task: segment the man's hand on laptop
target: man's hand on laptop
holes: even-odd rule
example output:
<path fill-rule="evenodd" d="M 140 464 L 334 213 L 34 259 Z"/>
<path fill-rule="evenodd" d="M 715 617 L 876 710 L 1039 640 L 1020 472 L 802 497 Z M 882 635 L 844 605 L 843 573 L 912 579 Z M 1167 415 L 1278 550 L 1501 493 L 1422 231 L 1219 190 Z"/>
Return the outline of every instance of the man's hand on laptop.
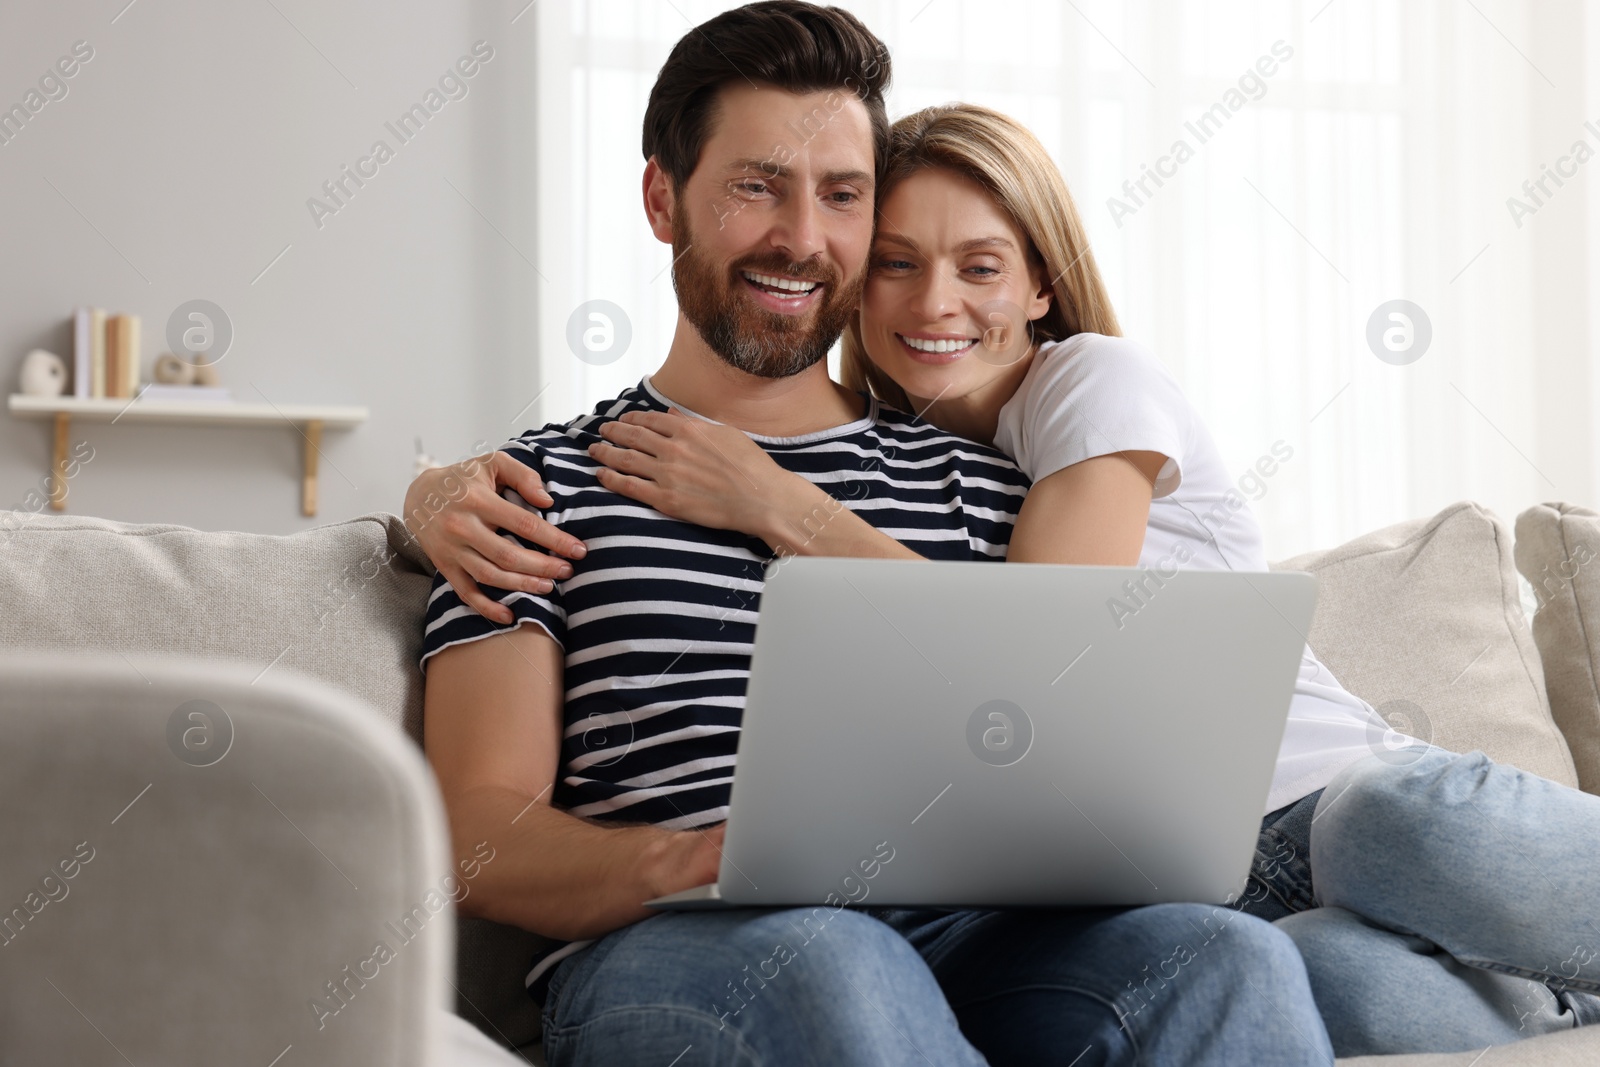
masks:
<path fill-rule="evenodd" d="M 409 485 L 404 506 L 405 524 L 424 551 L 466 604 L 493 622 L 511 623 L 513 613 L 480 591 L 479 582 L 499 589 L 548 593 L 554 582 L 571 576 L 572 568 L 564 559 L 582 559 L 587 550 L 582 542 L 551 525 L 535 512 L 501 497 L 501 488 L 510 488 L 535 508 L 549 508 L 553 503 L 536 471 L 509 454 L 497 450 L 450 466 L 427 469 Z M 550 551 L 553 555 L 522 548 L 504 533 L 514 533 Z"/>
<path fill-rule="evenodd" d="M 698 830 L 668 832 L 659 849 L 652 852 L 647 859 L 646 883 L 652 887 L 653 899 L 717 881 L 718 877 L 726 823 L 720 823 L 715 826 Z"/>

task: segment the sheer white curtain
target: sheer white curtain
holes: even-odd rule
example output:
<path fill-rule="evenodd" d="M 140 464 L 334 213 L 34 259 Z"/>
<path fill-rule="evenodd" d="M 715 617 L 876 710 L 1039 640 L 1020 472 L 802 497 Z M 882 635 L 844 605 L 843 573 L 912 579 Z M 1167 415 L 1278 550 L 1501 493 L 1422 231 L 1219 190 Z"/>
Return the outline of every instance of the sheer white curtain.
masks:
<path fill-rule="evenodd" d="M 1472 498 L 1507 517 L 1541 499 L 1596 505 L 1595 357 L 1586 308 L 1592 301 L 1590 209 L 1600 162 L 1547 189 L 1534 213 L 1514 219 L 1506 203 L 1582 137 L 1600 99 L 1584 57 L 1596 53 L 1596 0 L 1310 0 L 1300 5 L 1267 0 L 845 0 L 892 49 L 891 117 L 933 103 L 962 99 L 1002 109 L 1030 125 L 1059 164 L 1083 214 L 1126 333 L 1149 347 L 1176 373 L 1241 476 L 1280 442 L 1294 451 L 1270 476 L 1245 482 L 1276 559 Z M 640 122 L 650 86 L 671 45 L 694 24 L 734 4 L 685 0 L 544 0 L 540 4 L 539 154 L 541 419 L 565 418 L 626 387 L 659 364 L 675 322 L 668 249 L 648 234 L 640 205 Z M 601 367 L 571 356 L 566 337 L 573 309 L 598 298 L 624 309 L 633 337 L 625 356 Z M 1420 357 L 1404 365 L 1381 361 L 1368 344 L 1368 318 L 1388 300 L 1409 300 L 1427 315 L 1432 341 Z"/>

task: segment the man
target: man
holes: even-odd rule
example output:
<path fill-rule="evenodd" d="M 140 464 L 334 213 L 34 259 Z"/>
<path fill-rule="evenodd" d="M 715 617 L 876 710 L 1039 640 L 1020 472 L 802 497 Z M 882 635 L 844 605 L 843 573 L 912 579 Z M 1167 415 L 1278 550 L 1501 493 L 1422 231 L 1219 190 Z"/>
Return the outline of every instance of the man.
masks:
<path fill-rule="evenodd" d="M 464 910 L 569 942 L 535 963 L 529 991 L 544 1001 L 546 1055 L 552 1064 L 633 1064 L 1328 1063 L 1333 1058 L 1294 946 L 1270 925 L 1221 909 L 1187 905 L 1043 912 L 907 910 L 867 913 L 826 907 L 653 914 L 641 901 L 715 880 L 767 545 L 743 535 L 677 522 L 604 488 L 597 473 L 598 429 L 628 411 L 677 409 L 745 430 L 777 460 L 933 559 L 1001 558 L 1027 483 L 1004 457 L 852 393 L 828 380 L 824 356 L 854 308 L 866 274 L 875 175 L 886 141 L 886 49 L 850 14 L 789 0 L 769 0 L 715 17 L 680 40 L 659 75 L 645 117 L 644 207 L 656 237 L 672 245 L 680 316 L 661 370 L 588 416 L 521 435 L 496 460 L 537 472 L 544 485 L 505 475 L 589 551 L 544 581 L 464 602 L 446 580 L 465 573 L 443 563 L 428 608 L 424 645 L 426 750 L 439 779 L 456 844 L 492 840 L 502 859 L 483 869 Z M 526 534 L 537 519 L 519 512 L 505 527 Z"/>

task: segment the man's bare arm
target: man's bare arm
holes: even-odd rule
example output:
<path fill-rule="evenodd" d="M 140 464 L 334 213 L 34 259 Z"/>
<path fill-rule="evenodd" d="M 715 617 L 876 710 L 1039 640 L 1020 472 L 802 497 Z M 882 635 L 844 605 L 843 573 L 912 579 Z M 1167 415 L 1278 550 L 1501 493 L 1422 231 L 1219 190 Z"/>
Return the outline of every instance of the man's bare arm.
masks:
<path fill-rule="evenodd" d="M 492 862 L 482 864 L 460 904 L 461 914 L 492 919 L 562 940 L 596 937 L 653 914 L 640 902 L 716 880 L 723 827 L 702 831 L 670 831 L 647 826 L 607 827 L 569 815 L 549 804 L 559 764 L 563 716 L 563 664 L 561 647 L 537 626 L 525 625 L 501 635 L 446 648 L 429 659 L 424 700 L 425 750 L 443 793 L 456 859 L 468 859 L 481 841 L 494 849 Z"/>

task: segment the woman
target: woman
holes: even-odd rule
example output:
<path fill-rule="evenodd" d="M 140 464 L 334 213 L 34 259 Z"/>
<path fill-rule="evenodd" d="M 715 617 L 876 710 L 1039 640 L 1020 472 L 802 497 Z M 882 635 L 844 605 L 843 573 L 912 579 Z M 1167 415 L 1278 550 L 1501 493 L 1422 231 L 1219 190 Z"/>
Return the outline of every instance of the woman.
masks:
<path fill-rule="evenodd" d="M 924 110 L 896 122 L 879 198 L 880 217 L 860 313 L 843 338 L 845 383 L 1010 455 L 1032 482 L 1007 553 L 1012 561 L 1265 571 L 1261 533 L 1206 427 L 1159 362 L 1120 333 L 1070 195 L 1045 150 L 1023 126 L 987 108 L 952 105 Z M 1236 906 L 1281 923 L 1300 945 L 1338 1055 L 1473 1049 L 1600 1019 L 1600 930 L 1587 919 L 1600 901 L 1563 845 L 1600 829 L 1600 800 L 1473 755 L 1459 756 L 1391 734 L 1367 704 L 1345 691 L 1307 648 L 1294 694 L 1248 893 Z M 608 466 L 603 485 L 679 519 L 763 538 L 777 554 L 915 556 L 856 512 L 870 512 L 870 495 L 847 508 L 808 480 L 781 470 L 747 434 L 675 411 L 630 413 L 606 427 L 590 454 Z M 565 565 L 552 559 L 525 564 L 529 577 L 500 570 L 463 535 L 431 530 L 423 544 L 473 607 L 504 622 L 509 612 L 471 587 L 471 576 L 501 587 L 544 591 Z M 1280 441 L 1248 477 L 1263 476 L 1293 453 Z M 575 558 L 573 540 L 552 529 L 540 544 Z"/>

